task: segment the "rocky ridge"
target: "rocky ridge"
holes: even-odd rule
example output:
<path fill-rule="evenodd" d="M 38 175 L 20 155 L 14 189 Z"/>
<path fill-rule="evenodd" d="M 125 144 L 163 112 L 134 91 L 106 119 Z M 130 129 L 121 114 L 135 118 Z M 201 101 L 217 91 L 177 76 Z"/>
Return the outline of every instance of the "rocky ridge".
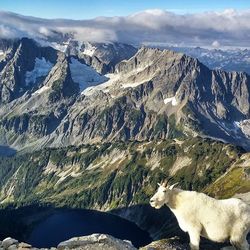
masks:
<path fill-rule="evenodd" d="M 198 47 L 185 47 L 165 46 L 157 46 L 163 49 L 167 49 L 172 50 L 178 52 L 184 53 L 192 57 L 197 58 L 201 62 L 207 66 L 212 69 L 219 69 L 227 71 L 231 71 L 244 72 L 250 74 L 250 60 L 249 62 L 250 54 L 250 50 L 241 48 L 229 49 L 210 48 L 210 49 Z"/>

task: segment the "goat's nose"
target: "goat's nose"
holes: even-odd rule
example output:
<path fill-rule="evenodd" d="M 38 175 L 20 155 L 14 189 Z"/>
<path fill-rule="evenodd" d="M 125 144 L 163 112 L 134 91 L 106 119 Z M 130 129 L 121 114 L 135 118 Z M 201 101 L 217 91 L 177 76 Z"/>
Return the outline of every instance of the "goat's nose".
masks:
<path fill-rule="evenodd" d="M 150 199 L 151 204 L 153 201 L 154 203 L 154 199 Z"/>

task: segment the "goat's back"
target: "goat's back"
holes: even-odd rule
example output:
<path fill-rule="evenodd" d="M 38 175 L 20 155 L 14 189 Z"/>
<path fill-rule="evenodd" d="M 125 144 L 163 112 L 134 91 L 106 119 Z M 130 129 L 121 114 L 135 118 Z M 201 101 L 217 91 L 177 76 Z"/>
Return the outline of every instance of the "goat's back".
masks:
<path fill-rule="evenodd" d="M 245 203 L 239 199 L 235 198 L 220 200 L 215 199 L 204 194 L 193 191 L 184 191 L 180 193 L 178 201 L 179 211 L 176 211 L 176 216 L 181 218 L 181 223 L 184 229 L 191 226 L 188 223 L 192 224 L 192 227 L 202 227 L 203 235 L 204 236 L 211 239 L 215 241 L 223 241 L 230 236 L 231 231 L 232 227 L 243 228 L 249 227 L 250 223 L 250 207 Z M 187 223 L 186 225 L 185 220 Z"/>

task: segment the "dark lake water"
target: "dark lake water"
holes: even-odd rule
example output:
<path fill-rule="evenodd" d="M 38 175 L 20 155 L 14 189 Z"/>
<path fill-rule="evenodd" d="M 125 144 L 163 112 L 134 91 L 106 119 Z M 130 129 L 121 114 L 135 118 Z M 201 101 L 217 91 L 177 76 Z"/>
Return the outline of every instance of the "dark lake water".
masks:
<path fill-rule="evenodd" d="M 31 233 L 28 238 L 27 242 L 31 244 L 35 247 L 50 247 L 57 246 L 61 242 L 77 236 L 82 236 L 91 234 L 96 233 L 103 233 L 111 235 L 117 238 L 122 239 L 130 240 L 136 248 L 137 247 L 144 246 L 152 241 L 148 233 L 142 230 L 133 223 L 116 216 L 106 213 L 99 212 L 95 211 L 85 210 L 72 210 L 70 211 L 58 211 L 37 224 L 33 229 Z"/>

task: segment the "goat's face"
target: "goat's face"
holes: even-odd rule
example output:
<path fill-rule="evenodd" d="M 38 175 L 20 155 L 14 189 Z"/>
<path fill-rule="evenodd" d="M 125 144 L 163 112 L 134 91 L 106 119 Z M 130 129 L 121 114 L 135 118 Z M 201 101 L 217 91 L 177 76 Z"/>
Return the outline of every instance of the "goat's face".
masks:
<path fill-rule="evenodd" d="M 163 205 L 168 203 L 170 199 L 171 193 L 172 192 L 171 190 L 179 183 L 176 183 L 170 186 L 166 184 L 160 184 L 158 183 L 159 188 L 158 189 L 156 193 L 154 195 L 150 200 L 150 205 L 155 208 L 158 209 L 162 207 Z"/>
<path fill-rule="evenodd" d="M 164 204 L 168 202 L 169 198 L 169 194 L 170 190 L 166 187 L 163 185 L 159 184 L 158 183 L 159 187 L 157 191 L 150 200 L 150 205 L 155 208 L 157 209 L 161 208 Z"/>

